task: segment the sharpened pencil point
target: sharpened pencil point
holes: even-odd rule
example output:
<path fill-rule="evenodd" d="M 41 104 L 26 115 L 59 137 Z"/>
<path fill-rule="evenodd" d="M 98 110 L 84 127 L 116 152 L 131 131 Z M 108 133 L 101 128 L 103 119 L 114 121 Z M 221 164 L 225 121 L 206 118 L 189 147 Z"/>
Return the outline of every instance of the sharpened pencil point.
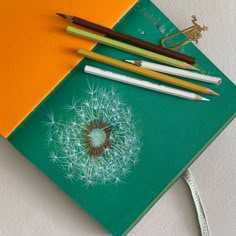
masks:
<path fill-rule="evenodd" d="M 191 65 L 194 67 L 192 68 L 196 68 L 194 69 L 199 71 L 200 69 L 197 64 Z"/>
<path fill-rule="evenodd" d="M 214 91 L 210 89 L 208 89 L 209 94 L 217 96 L 220 96 L 220 94 L 215 92 L 216 91 Z"/>
<path fill-rule="evenodd" d="M 60 13 L 55 13 L 58 15 L 64 18 L 65 18 L 65 15 Z"/>
<path fill-rule="evenodd" d="M 139 60 L 125 60 L 125 61 L 140 67 L 142 66 L 142 62 Z"/>
<path fill-rule="evenodd" d="M 202 97 L 202 99 L 200 100 L 207 101 L 211 101 L 209 99 Z"/>
<path fill-rule="evenodd" d="M 67 20 L 73 23 L 74 23 L 74 16 L 64 14 L 60 13 L 56 13 L 57 15 L 62 17 Z"/>
<path fill-rule="evenodd" d="M 184 68 L 187 69 L 194 70 L 198 70 L 200 69 L 187 63 L 184 63 Z"/>
<path fill-rule="evenodd" d="M 207 101 L 211 101 L 210 100 L 201 96 L 197 95 L 195 95 L 195 100 Z"/>

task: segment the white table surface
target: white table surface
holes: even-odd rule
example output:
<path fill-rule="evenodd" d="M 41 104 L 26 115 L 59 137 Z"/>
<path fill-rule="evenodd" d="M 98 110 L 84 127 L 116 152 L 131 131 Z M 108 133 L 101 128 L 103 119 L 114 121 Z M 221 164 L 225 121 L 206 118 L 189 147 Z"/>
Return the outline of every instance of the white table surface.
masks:
<path fill-rule="evenodd" d="M 106 235 L 110 235 L 67 196 L 35 167 L 22 156 L 5 140 L 0 137 L 0 235 L 7 236 L 29 235 L 42 236 Z M 236 236 L 236 121 L 234 120 L 207 149 L 192 166 L 191 170 L 195 179 L 206 214 L 212 236 Z M 236 15 L 236 0 L 223 1 L 209 0 L 152 0 L 175 24 L 178 28 L 183 29 L 190 26 L 191 15 L 195 14 L 203 23 L 208 25 L 209 29 L 200 41 L 198 47 L 236 84 Z M 128 235 L 146 235 L 195 236 L 200 235 L 195 211 L 189 191 L 185 183 L 180 178 L 133 229 Z"/>

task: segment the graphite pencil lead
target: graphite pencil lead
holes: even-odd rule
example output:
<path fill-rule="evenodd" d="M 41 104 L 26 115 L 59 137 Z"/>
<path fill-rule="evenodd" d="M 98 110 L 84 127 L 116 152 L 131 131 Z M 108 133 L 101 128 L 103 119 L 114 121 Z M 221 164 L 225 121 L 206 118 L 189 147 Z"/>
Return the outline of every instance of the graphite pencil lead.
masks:
<path fill-rule="evenodd" d="M 64 18 L 65 18 L 65 14 L 59 13 L 55 13 L 58 15 Z"/>
<path fill-rule="evenodd" d="M 62 17 L 67 20 L 73 23 L 74 17 L 74 16 L 64 14 L 60 13 L 56 13 L 57 15 Z"/>

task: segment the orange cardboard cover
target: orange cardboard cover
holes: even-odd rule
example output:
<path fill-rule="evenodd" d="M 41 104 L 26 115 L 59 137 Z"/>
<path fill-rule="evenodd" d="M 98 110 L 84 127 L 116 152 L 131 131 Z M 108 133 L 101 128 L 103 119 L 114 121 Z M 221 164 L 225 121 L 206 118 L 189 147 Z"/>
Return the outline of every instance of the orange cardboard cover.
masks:
<path fill-rule="evenodd" d="M 89 0 L 85 1 L 73 0 L 69 1 L 65 0 L 52 1 L 40 0 L 36 1 L 26 0 L 21 1 L 3 1 L 1 4 L 1 22 L 0 20 L 1 35 L 0 39 L 2 60 L 0 64 L 1 77 L 0 82 L 0 134 L 7 137 L 55 87 L 71 70 L 81 59 L 73 50 L 80 48 L 90 49 L 96 44 L 86 40 L 70 36 L 65 33 L 65 27 L 70 23 L 56 15 L 57 12 L 78 16 L 108 27 L 113 27 L 116 22 L 133 6 L 136 0 Z"/>

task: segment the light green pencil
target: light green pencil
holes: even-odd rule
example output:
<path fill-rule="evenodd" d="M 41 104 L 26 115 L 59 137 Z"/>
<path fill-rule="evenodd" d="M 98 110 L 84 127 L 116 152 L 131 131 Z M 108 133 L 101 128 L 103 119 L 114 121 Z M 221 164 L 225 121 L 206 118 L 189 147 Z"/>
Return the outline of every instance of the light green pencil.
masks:
<path fill-rule="evenodd" d="M 67 32 L 74 35 L 100 43 L 118 49 L 144 57 L 160 62 L 166 64 L 177 67 L 187 69 L 192 69 L 197 70 L 197 68 L 185 62 L 183 62 L 179 60 L 156 53 L 125 43 L 96 34 L 80 29 L 70 26 L 69 25 L 66 29 Z"/>

